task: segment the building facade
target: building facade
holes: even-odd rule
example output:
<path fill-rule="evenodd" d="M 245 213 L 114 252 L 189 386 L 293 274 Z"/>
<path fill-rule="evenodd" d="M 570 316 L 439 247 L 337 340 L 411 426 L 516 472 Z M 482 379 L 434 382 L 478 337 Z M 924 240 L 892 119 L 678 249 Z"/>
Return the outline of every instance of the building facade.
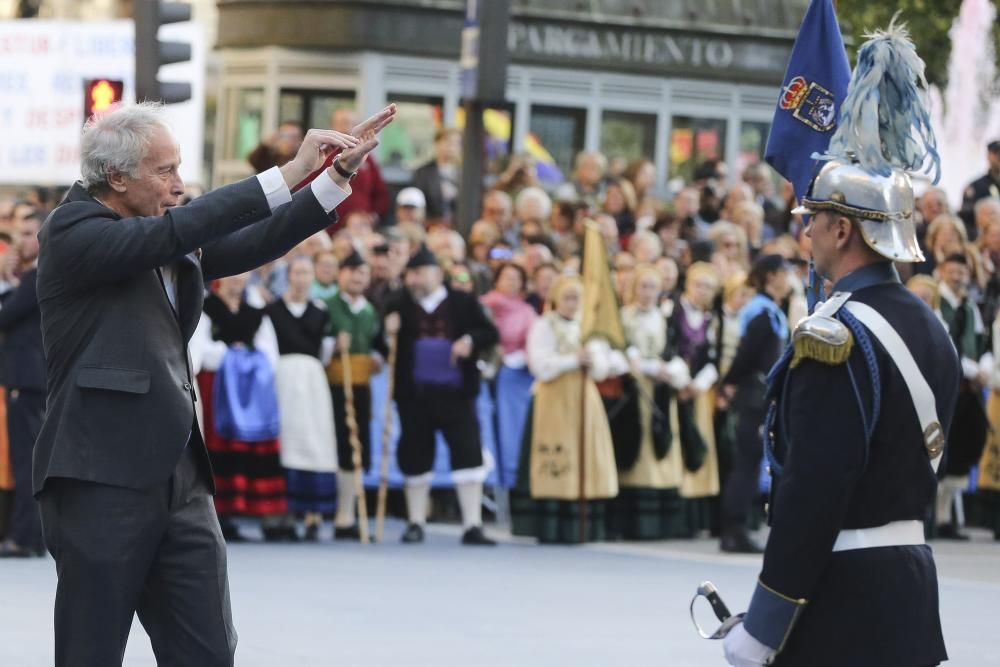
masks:
<path fill-rule="evenodd" d="M 578 150 L 599 150 L 613 158 L 653 160 L 664 184 L 669 177 L 689 178 L 696 164 L 712 157 L 722 158 L 736 171 L 760 159 L 782 76 L 808 0 L 513 0 L 507 42 L 510 57 L 504 105 L 488 111 L 487 128 L 499 154 L 525 151 L 553 164 L 567 175 Z M 307 126 L 326 126 L 331 112 L 344 104 L 364 115 L 394 101 L 400 108 L 399 121 L 379 146 L 389 180 L 404 182 L 411 167 L 428 158 L 436 127 L 462 125 L 459 57 L 466 0 L 219 0 L 220 85 L 213 165 L 214 186 L 247 176 L 246 154 L 282 121 L 296 120 Z"/>

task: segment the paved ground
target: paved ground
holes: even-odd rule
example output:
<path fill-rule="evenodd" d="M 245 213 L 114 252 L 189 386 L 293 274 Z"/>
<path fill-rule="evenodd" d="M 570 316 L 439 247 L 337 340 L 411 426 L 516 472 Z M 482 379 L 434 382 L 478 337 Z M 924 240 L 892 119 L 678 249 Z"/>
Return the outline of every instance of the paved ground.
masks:
<path fill-rule="evenodd" d="M 606 544 L 583 547 L 544 547 L 513 541 L 493 549 L 459 548 L 457 530 L 447 527 L 433 528 L 426 545 L 408 548 L 393 541 L 403 527 L 393 523 L 386 532 L 393 540 L 379 546 L 333 544 L 303 545 L 240 544 L 230 548 L 230 570 L 235 619 L 240 636 L 237 666 L 302 667 L 365 665 L 467 666 L 532 665 L 661 665 L 675 667 L 723 665 L 720 644 L 697 639 L 688 617 L 687 604 L 699 580 L 712 578 L 734 610 L 745 608 L 759 567 L 758 558 L 721 556 L 710 541 L 673 542 L 644 545 Z M 952 666 L 1000 666 L 995 607 L 1000 596 L 1000 546 L 979 533 L 974 544 L 935 546 L 941 577 L 942 611 Z M 52 561 L 0 561 L 0 666 L 30 667 L 52 665 L 51 610 L 55 578 Z M 135 623 L 125 665 L 147 666 L 155 664 L 140 624 Z"/>

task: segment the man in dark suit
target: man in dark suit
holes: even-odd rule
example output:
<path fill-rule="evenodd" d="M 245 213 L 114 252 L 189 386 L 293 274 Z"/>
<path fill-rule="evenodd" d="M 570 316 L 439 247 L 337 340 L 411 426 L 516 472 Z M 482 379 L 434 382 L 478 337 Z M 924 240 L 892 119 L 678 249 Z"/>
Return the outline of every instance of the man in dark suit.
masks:
<path fill-rule="evenodd" d="M 231 620 L 224 544 L 211 496 L 213 489 L 210 466 L 194 415 L 194 393 L 187 344 L 201 316 L 204 282 L 250 270 L 276 258 L 330 223 L 328 213 L 351 192 L 347 182 L 377 143 L 376 133 L 394 118 L 392 105 L 355 128 L 354 135 L 310 129 L 296 157 L 289 163 L 202 196 L 184 207 L 176 206 L 184 190 L 178 171 L 181 156 L 157 105 L 123 106 L 88 123 L 81 141 L 81 178 L 42 226 L 37 284 L 48 381 L 47 413 L 35 448 L 34 490 L 41 503 L 43 533 L 59 574 L 55 608 L 56 665 L 106 666 L 121 663 L 133 615 L 138 612 L 160 665 L 233 665 L 236 639 Z M 329 169 L 293 196 L 288 189 L 317 168 L 334 149 L 345 149 Z"/>
<path fill-rule="evenodd" d="M 426 216 L 428 223 L 435 221 L 452 222 L 457 204 L 460 175 L 459 170 L 459 158 L 461 154 L 461 133 L 455 128 L 440 129 L 435 136 L 434 150 L 435 158 L 415 170 L 412 184 L 424 193 L 426 200 Z"/>
<path fill-rule="evenodd" d="M 10 277 L 13 289 L 3 296 L 0 310 L 0 382 L 7 390 L 7 422 L 10 457 L 15 483 L 15 494 L 8 542 L 0 551 L 0 557 L 28 557 L 45 555 L 37 504 L 32 494 L 32 450 L 39 431 L 45 408 L 45 361 L 42 348 L 39 307 L 36 291 L 36 262 L 38 254 L 38 235 L 42 216 L 33 211 L 15 221 L 14 244 L 9 250 L 18 264 L 18 274 Z"/>

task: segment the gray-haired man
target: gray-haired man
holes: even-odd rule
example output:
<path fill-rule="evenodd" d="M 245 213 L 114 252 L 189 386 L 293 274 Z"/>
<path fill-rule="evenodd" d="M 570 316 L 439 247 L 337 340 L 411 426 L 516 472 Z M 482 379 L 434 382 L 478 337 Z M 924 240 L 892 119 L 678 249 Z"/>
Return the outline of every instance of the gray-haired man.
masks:
<path fill-rule="evenodd" d="M 82 178 L 47 219 L 40 234 L 38 288 L 48 380 L 47 412 L 35 450 L 33 484 L 40 501 L 46 544 L 56 561 L 59 578 L 55 609 L 56 665 L 95 666 L 120 665 L 134 614 L 138 611 L 160 665 L 233 665 L 236 640 L 229 603 L 225 548 L 212 500 L 212 474 L 194 415 L 194 391 L 186 346 L 201 315 L 204 281 L 244 272 L 284 254 L 298 242 L 330 224 L 329 214 L 350 192 L 348 181 L 377 143 L 376 134 L 395 117 L 392 105 L 346 134 L 310 129 L 296 157 L 286 165 L 211 192 L 185 206 L 176 206 L 185 189 L 178 173 L 180 153 L 156 106 L 146 104 L 119 108 L 88 123 L 81 142 Z M 321 165 L 330 151 L 344 149 L 329 170 L 293 196 L 288 189 Z"/>

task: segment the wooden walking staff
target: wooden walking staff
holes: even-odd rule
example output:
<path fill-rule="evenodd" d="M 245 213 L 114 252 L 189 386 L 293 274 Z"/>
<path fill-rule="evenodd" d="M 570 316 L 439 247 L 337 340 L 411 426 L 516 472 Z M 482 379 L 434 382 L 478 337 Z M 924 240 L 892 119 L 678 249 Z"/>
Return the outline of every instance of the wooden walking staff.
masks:
<path fill-rule="evenodd" d="M 356 416 L 354 401 L 349 344 L 341 347 L 340 354 L 343 371 L 343 382 L 345 397 L 345 412 L 349 435 L 349 440 L 352 450 L 352 460 L 358 497 L 359 528 L 361 544 L 369 544 L 368 519 L 365 490 L 363 484 L 363 473 L 362 448 Z"/>
<path fill-rule="evenodd" d="M 393 400 L 398 332 L 394 332 L 389 335 L 387 364 L 388 378 L 387 391 L 383 416 L 383 424 L 380 459 L 380 470 L 375 523 L 375 542 L 382 542 L 387 503 L 390 455 L 389 446 L 392 433 Z"/>

